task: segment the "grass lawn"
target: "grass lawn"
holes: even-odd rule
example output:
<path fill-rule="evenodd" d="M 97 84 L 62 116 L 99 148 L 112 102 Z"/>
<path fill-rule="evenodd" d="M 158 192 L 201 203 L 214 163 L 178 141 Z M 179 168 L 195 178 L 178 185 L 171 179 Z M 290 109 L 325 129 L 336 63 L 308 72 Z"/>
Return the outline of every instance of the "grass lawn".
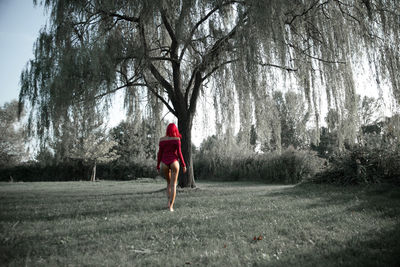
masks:
<path fill-rule="evenodd" d="M 362 187 L 342 187 L 310 184 L 294 186 L 284 186 L 234 182 L 230 183 L 198 182 L 198 190 L 179 190 L 174 213 L 166 211 L 167 202 L 162 181 L 141 180 L 122 182 L 103 181 L 95 182 L 0 183 L 0 266 L 144 266 L 187 266 L 191 265 L 232 266 L 254 265 L 269 266 L 400 266 L 400 188 L 381 185 Z"/>

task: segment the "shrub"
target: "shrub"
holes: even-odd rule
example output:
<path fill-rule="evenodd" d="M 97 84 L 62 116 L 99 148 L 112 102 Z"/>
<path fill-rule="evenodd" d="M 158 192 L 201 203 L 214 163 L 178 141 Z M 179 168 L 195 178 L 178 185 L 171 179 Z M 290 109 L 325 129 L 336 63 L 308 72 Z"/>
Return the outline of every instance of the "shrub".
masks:
<path fill-rule="evenodd" d="M 90 166 L 85 166 L 79 161 L 72 161 L 60 164 L 43 166 L 36 162 L 29 162 L 10 168 L 0 169 L 0 181 L 51 181 L 65 181 L 90 180 Z M 130 180 L 142 177 L 155 177 L 157 173 L 155 167 L 156 164 L 154 160 L 145 162 L 128 164 L 119 164 L 115 162 L 109 163 L 98 164 L 97 169 L 97 175 L 98 179 L 109 180 Z"/>
<path fill-rule="evenodd" d="M 292 146 L 282 152 L 281 156 L 277 154 L 273 155 L 271 159 L 264 160 L 263 172 L 268 174 L 266 175 L 264 174 L 263 180 L 274 180 L 277 182 L 281 182 L 289 184 L 298 183 L 314 176 L 318 172 L 322 169 L 323 164 L 324 160 L 318 157 L 315 152 L 304 150 L 303 151 L 295 150 Z"/>
<path fill-rule="evenodd" d="M 115 162 L 110 164 L 102 164 L 98 165 L 98 175 L 99 179 L 110 180 L 130 180 L 139 178 L 144 177 L 154 177 L 157 175 L 157 171 L 155 167 L 156 165 L 155 161 L 149 159 L 149 161 L 137 163 L 129 163 L 131 164 L 123 163 L 119 163 Z"/>
<path fill-rule="evenodd" d="M 80 168 L 78 164 L 72 163 L 67 163 L 60 165 L 53 165 L 43 166 L 35 162 L 29 162 L 9 168 L 4 168 L 0 170 L 0 181 L 66 181 L 79 180 L 79 177 L 84 177 L 84 169 Z"/>
<path fill-rule="evenodd" d="M 388 141 L 387 142 L 375 143 L 374 144 L 368 143 L 362 146 L 356 146 L 336 155 L 330 159 L 328 168 L 323 172 L 319 173 L 314 180 L 317 182 L 321 182 L 339 184 L 358 184 L 379 183 L 384 182 L 396 184 L 400 184 L 400 143 Z"/>
<path fill-rule="evenodd" d="M 214 157 L 211 155 L 204 155 L 201 157 L 195 157 L 194 162 L 194 166 L 195 176 L 200 179 L 223 180 L 260 180 L 266 182 L 291 184 L 300 182 L 313 176 L 320 171 L 323 165 L 323 159 L 317 157 L 316 152 L 295 150 L 292 146 L 280 153 L 276 152 L 261 154 L 252 153 L 244 155 L 240 153 L 222 157 L 220 156 Z"/>

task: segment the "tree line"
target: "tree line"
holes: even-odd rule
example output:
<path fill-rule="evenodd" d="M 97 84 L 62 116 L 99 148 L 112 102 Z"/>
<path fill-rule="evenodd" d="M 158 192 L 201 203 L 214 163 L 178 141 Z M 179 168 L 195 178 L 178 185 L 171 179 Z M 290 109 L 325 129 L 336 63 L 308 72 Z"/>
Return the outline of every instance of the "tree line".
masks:
<path fill-rule="evenodd" d="M 76 180 L 96 180 L 97 165 L 101 166 L 100 172 L 107 173 L 112 177 L 105 177 L 111 179 L 133 179 L 140 175 L 155 176 L 155 159 L 158 136 L 154 127 L 148 120 L 138 116 L 133 120 L 122 121 L 115 128 L 107 129 L 102 116 L 86 116 L 86 110 L 84 106 L 71 112 L 73 119 L 64 122 L 57 132 L 47 136 L 45 141 L 38 140 L 38 149 L 29 153 L 27 145 L 32 138 L 26 130 L 26 126 L 20 125 L 17 129 L 18 119 L 18 101 L 13 101 L 0 108 L 0 130 L 2 134 L 0 138 L 1 151 L 0 164 L 0 169 L 4 170 L 2 180 L 16 179 L 12 172 L 7 175 L 13 167 L 18 173 L 18 166 L 25 166 L 27 178 L 17 177 L 21 180 L 38 179 L 45 177 L 49 180 L 65 179 Z M 34 177 L 29 177 L 29 168 L 36 168 L 33 172 Z M 57 173 L 57 168 L 62 169 L 62 173 Z M 103 174 L 100 178 L 105 178 Z"/>
<path fill-rule="evenodd" d="M 376 182 L 388 177 L 396 182 L 399 173 L 400 129 L 400 117 L 397 113 L 390 117 L 379 116 L 380 107 L 378 99 L 358 96 L 358 130 L 355 140 L 340 140 L 338 132 L 340 130 L 338 116 L 334 110 L 330 110 L 325 117 L 325 126 L 318 129 L 320 135 L 317 141 L 314 137 L 316 129 L 307 127 L 309 117 L 303 108 L 304 104 L 302 96 L 293 92 L 282 93 L 277 91 L 273 97 L 279 123 L 281 127 L 279 138 L 271 137 L 267 144 L 253 125 L 250 129 L 250 136 L 246 139 L 241 131 L 231 135 L 217 133 L 206 138 L 198 149 L 193 145 L 195 167 L 194 172 L 198 179 L 218 179 L 233 180 L 240 179 L 261 180 L 269 182 L 295 183 L 316 177 L 331 182 Z M 105 128 L 102 115 L 96 118 L 85 116 L 85 107 L 76 110 L 75 119 L 65 123 L 58 133 L 48 137 L 47 142 L 39 144 L 39 150 L 32 161 L 23 162 L 24 146 L 27 136 L 22 127 L 17 129 L 12 126 L 17 120 L 18 103 L 14 101 L 1 107 L 1 143 L 3 151 L 0 163 L 1 180 L 82 180 L 109 179 L 134 179 L 140 177 L 153 177 L 157 175 L 155 167 L 158 140 L 160 136 L 157 131 L 154 121 L 138 114 L 110 129 Z M 166 121 L 161 129 L 166 128 Z"/>

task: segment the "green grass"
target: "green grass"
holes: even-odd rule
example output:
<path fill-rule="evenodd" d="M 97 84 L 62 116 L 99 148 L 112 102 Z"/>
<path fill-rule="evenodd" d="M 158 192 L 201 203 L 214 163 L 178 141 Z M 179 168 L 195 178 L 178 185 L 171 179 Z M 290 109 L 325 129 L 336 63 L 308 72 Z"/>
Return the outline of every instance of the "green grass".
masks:
<path fill-rule="evenodd" d="M 365 187 L 339 187 L 328 185 L 279 186 L 249 183 L 226 183 L 198 182 L 199 190 L 182 190 L 178 192 L 174 213 L 168 213 L 163 181 L 140 181 L 118 182 L 103 181 L 99 182 L 0 183 L 0 266 L 144 266 L 186 266 L 190 265 L 233 266 L 253 265 L 268 266 L 398 266 L 400 262 L 400 188 L 381 185 Z M 253 237 L 262 235 L 262 240 L 254 241 Z"/>

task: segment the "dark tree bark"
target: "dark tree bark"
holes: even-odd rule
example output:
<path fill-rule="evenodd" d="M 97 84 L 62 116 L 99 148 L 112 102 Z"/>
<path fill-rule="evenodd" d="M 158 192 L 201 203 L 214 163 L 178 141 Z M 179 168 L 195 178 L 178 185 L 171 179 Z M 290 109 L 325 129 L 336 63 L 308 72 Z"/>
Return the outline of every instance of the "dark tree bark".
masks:
<path fill-rule="evenodd" d="M 96 181 L 96 165 L 97 165 L 95 161 L 94 164 L 92 171 L 91 177 L 91 181 L 94 182 Z"/>
<path fill-rule="evenodd" d="M 192 151 L 191 131 L 192 127 L 193 118 L 193 114 L 185 114 L 182 116 L 178 116 L 178 126 L 179 130 L 182 135 L 181 145 L 183 157 L 185 161 L 187 169 L 187 172 L 185 173 L 181 170 L 180 172 L 178 185 L 181 187 L 189 187 L 193 188 L 196 187 L 193 168 Z"/>

